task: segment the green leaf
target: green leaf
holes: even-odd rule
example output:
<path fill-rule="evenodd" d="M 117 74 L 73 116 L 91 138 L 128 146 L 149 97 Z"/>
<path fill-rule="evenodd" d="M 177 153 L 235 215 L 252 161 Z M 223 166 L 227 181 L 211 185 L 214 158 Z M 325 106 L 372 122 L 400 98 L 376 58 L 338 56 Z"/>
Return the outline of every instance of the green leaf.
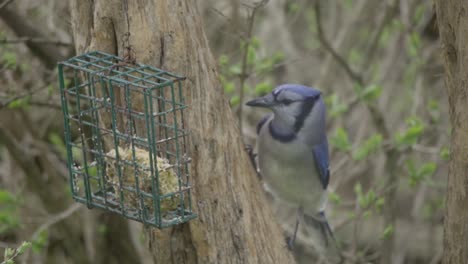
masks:
<path fill-rule="evenodd" d="M 255 67 L 255 71 L 259 74 L 265 74 L 271 72 L 273 68 L 273 64 L 271 60 L 265 59 L 263 59 L 256 63 Z"/>
<path fill-rule="evenodd" d="M 371 101 L 377 99 L 380 95 L 382 91 L 383 90 L 381 86 L 377 85 L 374 84 L 374 85 L 367 86 L 364 90 L 361 91 L 360 97 L 365 100 L 367 101 Z"/>
<path fill-rule="evenodd" d="M 407 163 L 407 167 L 409 174 L 409 184 L 412 188 L 418 184 L 424 180 L 425 180 L 430 176 L 434 174 L 437 168 L 437 164 L 433 162 L 424 163 L 421 167 L 417 168 L 415 166 L 413 161 L 408 159 Z"/>
<path fill-rule="evenodd" d="M 393 235 L 394 231 L 394 229 L 393 225 L 388 225 L 390 226 L 387 226 L 384 230 L 382 234 L 382 239 L 386 239 Z"/>
<path fill-rule="evenodd" d="M 418 56 L 419 50 L 421 46 L 421 39 L 419 34 L 415 31 L 413 31 L 410 35 L 408 49 L 408 54 L 410 57 L 414 57 Z"/>
<path fill-rule="evenodd" d="M 72 80 L 67 78 L 64 80 L 64 86 L 68 88 L 69 87 L 71 86 L 72 82 Z"/>
<path fill-rule="evenodd" d="M 240 97 L 237 95 L 235 95 L 231 97 L 230 101 L 230 105 L 233 106 L 237 106 L 240 102 Z"/>
<path fill-rule="evenodd" d="M 356 213 L 352 212 L 348 212 L 347 215 L 348 218 L 351 219 L 357 218 L 356 217 Z"/>
<path fill-rule="evenodd" d="M 53 94 L 54 90 L 54 86 L 51 84 L 47 86 L 48 97 L 49 96 L 51 96 Z"/>
<path fill-rule="evenodd" d="M 376 151 L 381 145 L 383 138 L 381 134 L 375 134 L 368 139 L 355 150 L 352 155 L 353 159 L 358 161 L 362 160 L 368 156 L 370 154 Z"/>
<path fill-rule="evenodd" d="M 338 150 L 345 152 L 349 151 L 351 148 L 351 144 L 349 141 L 347 132 L 342 128 L 340 127 L 339 129 L 338 127 L 335 133 L 330 139 L 330 141 L 331 145 L 335 146 Z"/>
<path fill-rule="evenodd" d="M 280 51 L 276 52 L 275 52 L 271 58 L 272 64 L 277 64 L 281 62 L 285 59 L 285 56 L 283 52 L 278 52 Z"/>
<path fill-rule="evenodd" d="M 253 90 L 252 89 L 252 88 L 249 84 L 245 83 L 244 86 L 243 91 L 244 89 L 244 92 L 248 93 Z"/>
<path fill-rule="evenodd" d="M 368 208 L 374 203 L 377 198 L 376 194 L 371 188 L 367 193 L 363 195 L 361 194 L 358 198 L 358 202 L 361 208 Z"/>
<path fill-rule="evenodd" d="M 414 13 L 414 20 L 415 24 L 417 24 L 421 22 L 424 16 L 425 9 L 425 5 L 421 4 L 419 5 L 418 5 Z"/>
<path fill-rule="evenodd" d="M 257 37 L 253 36 L 250 41 L 250 46 L 254 48 L 254 49 L 258 49 L 260 46 L 260 41 Z"/>
<path fill-rule="evenodd" d="M 23 254 L 25 251 L 31 247 L 32 243 L 25 241 L 18 247 L 17 251 L 18 249 L 19 254 Z"/>
<path fill-rule="evenodd" d="M 299 11 L 300 7 L 299 4 L 295 3 L 289 3 L 288 6 L 288 12 L 291 13 L 297 13 L 295 12 Z"/>
<path fill-rule="evenodd" d="M 63 139 L 56 133 L 53 132 L 49 134 L 49 140 L 57 149 L 61 155 L 63 157 L 67 157 L 67 152 L 65 144 Z"/>
<path fill-rule="evenodd" d="M 438 111 L 440 109 L 439 102 L 438 102 L 435 100 L 430 100 L 428 103 L 428 109 Z"/>
<path fill-rule="evenodd" d="M 4 254 L 4 258 L 7 259 L 8 259 L 13 256 L 14 252 L 14 249 L 10 248 L 6 247 L 8 248 L 5 248 Z"/>
<path fill-rule="evenodd" d="M 424 131 L 425 127 L 424 123 L 419 119 L 417 117 L 413 117 L 406 120 L 407 126 L 408 126 L 406 130 L 400 133 L 397 133 L 395 137 L 398 146 L 410 145 L 415 144 Z"/>
<path fill-rule="evenodd" d="M 338 193 L 332 192 L 330 191 L 328 194 L 329 199 L 333 202 L 338 205 L 341 204 L 342 201 L 341 197 Z"/>
<path fill-rule="evenodd" d="M 96 177 L 98 175 L 97 168 L 96 166 L 89 166 L 88 169 L 88 175 L 91 176 Z"/>
<path fill-rule="evenodd" d="M 360 97 L 361 94 L 363 90 L 363 87 L 360 85 L 356 83 L 354 86 L 353 84 L 353 88 L 356 94 Z"/>
<path fill-rule="evenodd" d="M 325 101 L 327 105 L 329 116 L 332 118 L 336 117 L 345 112 L 349 109 L 347 107 L 344 103 L 340 102 L 340 100 L 337 94 L 333 94 L 325 98 Z"/>
<path fill-rule="evenodd" d="M 372 217 L 372 211 L 370 210 L 365 210 L 363 214 L 363 218 L 366 219 L 368 219 L 371 215 Z"/>
<path fill-rule="evenodd" d="M 25 63 L 21 63 L 19 66 L 19 68 L 22 73 L 26 73 L 30 71 L 31 67 L 29 64 Z"/>
<path fill-rule="evenodd" d="M 0 190 L 0 205 L 7 204 L 5 205 L 12 204 L 16 203 L 16 199 L 12 193 L 8 191 L 4 190 Z"/>
<path fill-rule="evenodd" d="M 250 45 L 247 50 L 247 65 L 254 65 L 254 64 L 256 60 L 256 52 L 255 48 Z"/>
<path fill-rule="evenodd" d="M 348 56 L 349 62 L 353 64 L 357 64 L 361 63 L 362 59 L 362 56 L 357 49 L 351 49 L 351 50 Z"/>
<path fill-rule="evenodd" d="M 28 96 L 24 97 L 17 99 L 13 101 L 8 104 L 8 108 L 12 109 L 25 108 L 29 105 L 29 102 L 31 98 L 31 96 Z"/>
<path fill-rule="evenodd" d="M 219 62 L 220 66 L 224 67 L 228 65 L 229 61 L 229 59 L 227 55 L 223 54 L 219 57 Z"/>
<path fill-rule="evenodd" d="M 264 95 L 272 91 L 274 87 L 273 86 L 269 81 L 265 81 L 260 83 L 255 86 L 255 94 L 259 96 L 262 95 Z"/>
<path fill-rule="evenodd" d="M 360 183 L 358 183 L 360 182 L 356 183 L 354 187 L 354 191 L 358 197 L 358 199 L 361 194 L 362 196 L 362 187 Z"/>
<path fill-rule="evenodd" d="M 350 8 L 354 6 L 353 0 L 345 0 L 344 3 L 346 8 Z"/>
<path fill-rule="evenodd" d="M 78 162 L 79 164 L 83 164 L 83 150 L 80 148 L 73 146 L 72 149 L 72 154 L 73 160 Z"/>
<path fill-rule="evenodd" d="M 16 67 L 17 62 L 17 58 L 16 54 L 12 52 L 6 51 L 1 58 L 1 62 L 5 65 L 6 68 L 12 69 Z"/>
<path fill-rule="evenodd" d="M 427 109 L 433 122 L 435 122 L 439 121 L 440 117 L 440 109 L 439 104 L 438 102 L 434 100 L 430 100 L 427 105 Z"/>
<path fill-rule="evenodd" d="M 265 74 L 270 72 L 273 70 L 273 66 L 277 64 L 282 62 L 284 59 L 284 54 L 281 52 L 276 52 L 270 57 L 268 57 L 257 60 L 254 66 L 255 68 L 255 72 L 258 74 Z"/>
<path fill-rule="evenodd" d="M 445 160 L 449 160 L 450 156 L 450 152 L 448 148 L 446 147 L 442 147 L 440 151 L 440 155 L 441 159 Z"/>
<path fill-rule="evenodd" d="M 46 245 L 48 241 L 48 233 L 45 229 L 44 231 L 40 232 L 36 238 L 32 242 L 32 248 L 33 252 L 38 253 L 42 251 Z"/>
<path fill-rule="evenodd" d="M 391 26 L 385 26 L 382 32 L 381 36 L 379 40 L 379 46 L 380 46 L 384 48 L 386 47 L 388 42 L 390 41 L 390 38 L 392 34 Z"/>
<path fill-rule="evenodd" d="M 377 211 L 381 211 L 385 203 L 385 198 L 381 197 L 379 198 L 375 201 L 375 206 Z"/>
<path fill-rule="evenodd" d="M 360 183 L 357 183 L 354 187 L 354 191 L 356 195 L 356 201 L 362 209 L 369 210 L 373 208 L 374 207 L 377 212 L 381 210 L 384 204 L 385 199 L 382 197 L 378 197 L 376 192 L 372 189 L 370 189 L 365 193 L 363 192 L 362 187 Z"/>
<path fill-rule="evenodd" d="M 241 74 L 241 68 L 239 64 L 236 64 L 229 67 L 228 72 L 231 76 L 232 75 L 236 76 Z"/>
<path fill-rule="evenodd" d="M 396 18 L 392 20 L 392 25 L 390 26 L 396 30 L 402 31 L 405 30 L 405 24 L 400 20 Z"/>
<path fill-rule="evenodd" d="M 430 162 L 423 164 L 423 166 L 419 169 L 418 174 L 422 176 L 420 177 L 425 177 L 429 175 L 431 175 L 435 172 L 437 168 L 437 164 L 433 162 Z"/>
<path fill-rule="evenodd" d="M 101 225 L 98 225 L 97 232 L 102 235 L 106 235 L 104 234 L 108 233 L 109 229 L 107 225 L 103 224 L 99 224 Z"/>
<path fill-rule="evenodd" d="M 235 92 L 235 86 L 234 82 L 226 81 L 224 82 L 222 82 L 224 90 L 227 94 L 231 94 Z"/>

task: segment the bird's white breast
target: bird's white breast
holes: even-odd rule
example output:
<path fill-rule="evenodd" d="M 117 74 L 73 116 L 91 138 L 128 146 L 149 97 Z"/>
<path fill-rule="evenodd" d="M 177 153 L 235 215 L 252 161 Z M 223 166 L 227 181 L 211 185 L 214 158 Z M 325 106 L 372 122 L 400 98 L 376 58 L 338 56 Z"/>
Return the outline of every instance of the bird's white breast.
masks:
<path fill-rule="evenodd" d="M 285 143 L 275 140 L 271 136 L 268 130 L 269 120 L 261 129 L 258 139 L 258 157 L 260 172 L 269 188 L 272 191 L 274 196 L 286 202 L 303 207 L 307 211 L 315 213 L 323 207 L 323 199 L 324 191 L 314 161 L 311 146 L 299 137 L 292 141 Z"/>

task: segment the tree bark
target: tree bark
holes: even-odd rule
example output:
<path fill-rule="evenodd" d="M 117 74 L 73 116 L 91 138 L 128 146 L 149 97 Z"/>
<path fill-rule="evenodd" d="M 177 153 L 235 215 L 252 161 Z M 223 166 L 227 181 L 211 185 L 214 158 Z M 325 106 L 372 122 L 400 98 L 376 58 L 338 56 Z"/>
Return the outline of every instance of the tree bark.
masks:
<path fill-rule="evenodd" d="M 245 152 L 237 124 L 220 85 L 215 61 L 209 49 L 201 18 L 197 11 L 195 1 L 183 0 L 141 0 L 137 1 L 117 0 L 73 0 L 71 5 L 72 11 L 72 25 L 76 48 L 78 54 L 93 50 L 98 50 L 123 56 L 122 38 L 128 31 L 130 35 L 130 44 L 133 48 L 138 62 L 151 65 L 186 76 L 184 94 L 189 106 L 188 127 L 191 131 L 191 174 L 194 187 L 193 206 L 199 217 L 186 224 L 163 230 L 147 229 L 149 236 L 149 244 L 155 263 L 294 263 L 292 255 L 286 250 L 284 238 L 279 227 L 275 222 L 255 173 Z"/>
<path fill-rule="evenodd" d="M 444 225 L 444 250 L 443 263 L 466 263 L 468 256 L 468 212 L 467 208 L 468 200 L 468 112 L 466 111 L 468 103 L 468 48 L 466 44 L 468 40 L 468 2 L 463 0 L 435 0 L 438 24 L 442 46 L 442 54 L 444 59 L 446 72 L 445 81 L 448 96 L 450 120 L 452 128 L 451 137 L 451 157 L 449 165 L 446 211 Z"/>

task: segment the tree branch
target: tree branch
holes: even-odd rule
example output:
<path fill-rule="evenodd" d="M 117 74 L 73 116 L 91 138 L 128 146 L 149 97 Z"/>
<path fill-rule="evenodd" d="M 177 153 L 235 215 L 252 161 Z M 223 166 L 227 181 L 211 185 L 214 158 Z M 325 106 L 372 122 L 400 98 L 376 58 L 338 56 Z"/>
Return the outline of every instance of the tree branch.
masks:
<path fill-rule="evenodd" d="M 20 100 L 33 95 L 34 94 L 41 91 L 47 87 L 41 87 L 36 89 L 35 89 L 23 94 L 18 95 L 7 99 L 6 101 L 2 102 L 0 100 L 0 110 L 3 108 L 7 107 L 12 103 L 18 100 Z"/>
<path fill-rule="evenodd" d="M 4 39 L 0 40 L 0 44 L 8 44 L 27 43 L 47 44 L 50 44 L 58 46 L 63 46 L 70 47 L 74 44 L 67 42 L 65 42 L 57 40 L 52 40 L 40 38 L 20 37 L 21 38 L 13 39 Z"/>
<path fill-rule="evenodd" d="M 363 86 L 364 83 L 363 78 L 361 75 L 354 71 L 344 58 L 335 50 L 325 36 L 321 20 L 320 1 L 316 0 L 314 4 L 315 20 L 317 28 L 317 32 L 319 41 L 322 45 L 333 57 L 340 65 L 344 69 L 348 75 L 353 81 L 358 83 L 359 85 Z"/>
<path fill-rule="evenodd" d="M 4 8 L 5 7 L 12 2 L 14 1 L 12 0 L 5 0 L 4 2 L 0 4 L 0 9 Z"/>
<path fill-rule="evenodd" d="M 15 34 L 21 38 L 36 39 L 45 39 L 44 37 L 45 35 L 36 28 L 27 23 L 28 19 L 25 18 L 10 8 L 4 8 L 0 10 L 0 17 L 15 33 Z M 29 42 L 25 42 L 25 43 L 34 55 L 41 59 L 48 68 L 54 68 L 57 62 L 65 59 L 57 50 L 56 45 L 43 43 Z"/>
<path fill-rule="evenodd" d="M 40 226 L 38 227 L 31 237 L 31 241 L 34 241 L 39 236 L 41 232 L 48 229 L 52 226 L 65 219 L 69 217 L 80 209 L 84 208 L 83 204 L 75 203 L 68 208 L 62 212 L 59 213 L 53 216 Z"/>

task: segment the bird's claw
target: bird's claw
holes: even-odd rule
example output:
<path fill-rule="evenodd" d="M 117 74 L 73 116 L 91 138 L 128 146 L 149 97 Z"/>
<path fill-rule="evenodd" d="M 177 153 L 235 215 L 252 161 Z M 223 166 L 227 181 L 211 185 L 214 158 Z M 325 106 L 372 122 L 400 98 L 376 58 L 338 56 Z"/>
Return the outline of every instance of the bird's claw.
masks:
<path fill-rule="evenodd" d="M 258 175 L 258 170 L 257 166 L 256 161 L 257 154 L 254 153 L 252 145 L 246 143 L 244 148 L 248 154 L 253 167 L 257 173 Z M 260 175 L 259 176 L 260 178 Z"/>
<path fill-rule="evenodd" d="M 292 251 L 294 247 L 294 241 L 293 237 L 288 236 L 287 238 L 286 236 L 286 245 L 288 249 L 288 250 Z"/>

